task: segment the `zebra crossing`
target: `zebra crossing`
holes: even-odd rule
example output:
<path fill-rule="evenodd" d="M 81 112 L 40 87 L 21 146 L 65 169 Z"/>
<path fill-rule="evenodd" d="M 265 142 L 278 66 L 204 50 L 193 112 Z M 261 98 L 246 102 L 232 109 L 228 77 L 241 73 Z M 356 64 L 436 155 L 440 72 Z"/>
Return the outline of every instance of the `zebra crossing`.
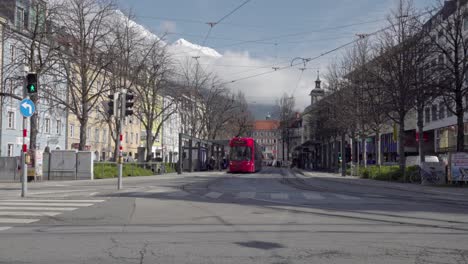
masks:
<path fill-rule="evenodd" d="M 17 225 L 33 223 L 39 221 L 43 217 L 52 217 L 81 208 L 88 207 L 98 203 L 104 202 L 106 200 L 70 200 L 48 199 L 10 199 L 6 200 L 0 200 L 0 231 L 8 230 Z"/>
<path fill-rule="evenodd" d="M 363 197 L 341 194 L 309 191 L 299 192 L 257 192 L 253 191 L 229 192 L 223 192 L 219 190 L 202 190 L 204 191 L 194 190 L 167 189 L 161 190 L 154 189 L 140 192 L 134 192 L 131 196 L 138 198 L 157 198 L 157 197 L 173 199 L 179 199 L 186 198 L 189 196 L 199 197 L 210 200 L 221 199 L 265 199 L 277 201 L 300 200 L 322 202 L 358 202 L 364 199 Z"/>

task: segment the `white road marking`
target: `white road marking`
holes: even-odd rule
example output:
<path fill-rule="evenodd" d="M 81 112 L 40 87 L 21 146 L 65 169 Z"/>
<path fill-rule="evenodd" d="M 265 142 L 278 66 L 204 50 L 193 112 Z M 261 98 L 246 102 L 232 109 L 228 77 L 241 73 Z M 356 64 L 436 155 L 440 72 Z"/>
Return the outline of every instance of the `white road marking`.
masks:
<path fill-rule="evenodd" d="M 361 200 L 361 198 L 354 196 L 345 195 L 341 194 L 335 194 L 333 195 L 341 199 L 350 200 Z"/>
<path fill-rule="evenodd" d="M 68 203 L 82 203 L 99 202 L 103 202 L 106 200 L 62 200 L 46 199 L 48 200 L 42 199 L 18 199 L 16 200 L 0 200 L 0 202 L 48 202 L 55 203 L 59 202 Z"/>
<path fill-rule="evenodd" d="M 215 192 L 212 192 L 205 194 L 205 196 L 211 198 L 216 199 L 223 195 L 223 193 Z"/>
<path fill-rule="evenodd" d="M 55 216 L 60 214 L 60 212 L 24 212 L 18 211 L 0 211 L 0 216 Z"/>
<path fill-rule="evenodd" d="M 302 194 L 306 199 L 311 200 L 315 200 L 324 199 L 325 197 L 319 193 L 314 193 L 309 192 L 305 193 L 302 193 Z"/>
<path fill-rule="evenodd" d="M 171 188 L 155 188 L 157 189 L 153 189 L 144 191 L 146 193 L 165 193 L 170 192 L 175 190 Z"/>
<path fill-rule="evenodd" d="M 13 228 L 9 226 L 4 226 L 6 227 L 0 227 L 0 231 L 4 231 Z"/>
<path fill-rule="evenodd" d="M 271 193 L 270 195 L 271 199 L 278 199 L 285 200 L 289 199 L 289 195 L 286 193 Z"/>
<path fill-rule="evenodd" d="M 9 223 L 22 224 L 26 224 L 34 222 L 39 221 L 39 219 L 33 219 L 15 218 L 0 218 L 0 223 Z"/>
<path fill-rule="evenodd" d="M 167 196 L 172 197 L 184 197 L 189 195 L 190 194 L 184 191 L 177 191 L 179 192 L 174 192 L 167 194 Z"/>
<path fill-rule="evenodd" d="M 247 199 L 251 199 L 255 197 L 256 195 L 256 193 L 254 192 L 242 192 L 238 193 L 236 197 L 238 198 Z"/>
<path fill-rule="evenodd" d="M 77 209 L 78 208 L 70 207 L 20 207 L 4 206 L 0 206 L 0 210 L 22 210 L 41 211 L 72 211 Z"/>
<path fill-rule="evenodd" d="M 79 192 L 92 191 L 96 189 L 85 189 L 83 190 L 61 190 L 51 191 L 33 192 L 29 192 L 29 195 L 33 195 L 50 194 L 66 193 L 73 192 Z"/>
<path fill-rule="evenodd" d="M 82 207 L 91 206 L 94 204 L 92 203 L 69 203 L 63 204 L 65 203 L 59 203 L 35 202 L 31 202 L 27 201 L 29 202 L 0 202 L 0 206 L 10 205 L 17 206 L 25 205 L 32 206 L 62 206 L 67 205 L 65 206 Z"/>
<path fill-rule="evenodd" d="M 100 192 L 92 192 L 94 193 L 90 193 L 89 196 L 94 196 Z"/>

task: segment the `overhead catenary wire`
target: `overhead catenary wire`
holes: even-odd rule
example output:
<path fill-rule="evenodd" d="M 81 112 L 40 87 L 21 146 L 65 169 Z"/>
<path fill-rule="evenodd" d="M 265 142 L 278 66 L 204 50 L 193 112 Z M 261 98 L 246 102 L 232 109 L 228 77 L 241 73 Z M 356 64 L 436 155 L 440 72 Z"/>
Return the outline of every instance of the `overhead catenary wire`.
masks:
<path fill-rule="evenodd" d="M 214 27 L 221 22 L 234 13 L 249 2 L 252 0 L 246 0 L 238 6 L 222 17 L 215 22 L 206 22 L 208 23 L 205 23 L 209 25 L 209 29 L 203 41 L 203 42 L 198 51 L 198 55 L 195 57 L 199 58 L 200 56 L 201 51 L 205 45 Z M 199 63 L 198 59 L 196 59 L 197 63 L 198 66 L 199 64 Z"/>
<path fill-rule="evenodd" d="M 394 25 L 392 24 L 390 25 L 385 27 L 371 33 L 359 35 L 358 38 L 323 53 L 314 57 L 308 58 L 305 60 L 308 62 L 318 59 L 336 51 L 362 40 L 378 34 L 379 33 L 389 29 L 393 27 Z M 269 74 L 296 66 L 304 62 L 299 62 L 301 63 L 291 63 L 291 65 L 280 67 L 271 71 L 264 72 L 243 77 L 222 83 L 223 85 L 226 84 L 238 82 L 240 81 L 254 78 Z M 420 17 L 432 11 L 426 11 L 414 17 Z"/>

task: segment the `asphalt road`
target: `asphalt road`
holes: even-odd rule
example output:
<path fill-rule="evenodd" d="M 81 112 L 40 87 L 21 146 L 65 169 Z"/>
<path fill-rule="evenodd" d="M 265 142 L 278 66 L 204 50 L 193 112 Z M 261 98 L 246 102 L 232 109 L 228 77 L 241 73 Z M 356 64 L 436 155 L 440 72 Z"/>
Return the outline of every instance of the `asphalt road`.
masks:
<path fill-rule="evenodd" d="M 72 182 L 54 182 L 31 184 L 28 199 L 18 198 L 19 186 L 0 184 L 0 263 L 234 263 L 426 263 L 468 263 L 468 202 L 464 193 L 447 188 L 431 189 L 415 186 L 408 188 L 358 180 L 341 179 L 323 174 L 295 174 L 288 170 L 268 168 L 259 173 L 249 174 L 200 173 L 131 178 L 124 178 L 124 191 L 115 191 L 116 180 Z"/>

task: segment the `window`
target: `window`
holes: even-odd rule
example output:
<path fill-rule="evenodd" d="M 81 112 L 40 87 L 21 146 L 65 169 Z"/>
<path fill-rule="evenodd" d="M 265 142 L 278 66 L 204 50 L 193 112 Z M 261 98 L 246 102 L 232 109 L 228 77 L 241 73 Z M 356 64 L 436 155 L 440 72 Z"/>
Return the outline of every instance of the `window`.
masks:
<path fill-rule="evenodd" d="M 15 112 L 13 111 L 8 111 L 7 118 L 8 125 L 7 128 L 11 129 L 15 129 Z"/>
<path fill-rule="evenodd" d="M 468 94 L 466 95 L 465 96 L 465 112 L 468 112 Z"/>
<path fill-rule="evenodd" d="M 125 143 L 128 143 L 128 132 L 125 132 Z"/>
<path fill-rule="evenodd" d="M 87 128 L 87 133 L 86 134 L 88 140 L 91 136 L 91 128 Z"/>
<path fill-rule="evenodd" d="M 100 129 L 95 129 L 95 142 L 99 142 L 100 135 L 99 130 Z"/>
<path fill-rule="evenodd" d="M 249 147 L 245 146 L 235 146 L 231 148 L 230 155 L 230 160 L 237 161 L 250 161 L 252 157 L 251 150 Z"/>
<path fill-rule="evenodd" d="M 130 143 L 133 143 L 134 138 L 134 134 L 132 131 L 130 134 Z"/>
<path fill-rule="evenodd" d="M 139 135 L 140 134 L 136 133 L 135 140 L 135 144 L 139 144 Z"/>
<path fill-rule="evenodd" d="M 107 129 L 104 129 L 103 131 L 102 138 L 102 142 L 105 143 L 107 142 Z"/>
<path fill-rule="evenodd" d="M 436 121 L 438 119 L 437 110 L 437 105 L 432 105 L 432 121 Z"/>
<path fill-rule="evenodd" d="M 443 30 L 440 30 L 438 33 L 438 40 L 442 40 L 440 39 L 443 38 L 444 34 Z"/>
<path fill-rule="evenodd" d="M 74 136 L 74 125 L 72 125 L 74 124 L 70 125 L 70 137 L 73 138 Z"/>
<path fill-rule="evenodd" d="M 24 26 L 25 22 L 24 21 L 24 9 L 21 7 L 16 7 L 16 16 L 15 25 L 17 29 L 22 30 Z"/>
<path fill-rule="evenodd" d="M 8 144 L 7 147 L 7 155 L 8 157 L 12 157 L 14 154 L 14 144 Z"/>
<path fill-rule="evenodd" d="M 451 101 L 448 101 L 447 113 L 447 117 L 452 117 L 453 115 L 453 114 L 450 110 L 451 107 L 452 109 L 452 105 Z"/>
<path fill-rule="evenodd" d="M 444 119 L 445 117 L 445 106 L 443 102 L 442 101 L 439 105 L 439 119 Z"/>
<path fill-rule="evenodd" d="M 430 108 L 426 108 L 425 111 L 425 115 L 424 113 L 425 117 L 425 123 L 429 123 L 430 121 Z"/>
<path fill-rule="evenodd" d="M 15 46 L 16 45 L 12 44 L 10 46 L 10 61 L 12 64 L 15 60 L 16 52 L 15 54 L 16 50 Z M 11 82 L 13 81 L 12 79 Z"/>
<path fill-rule="evenodd" d="M 62 120 L 56 120 L 56 134 L 60 135 L 61 133 L 62 126 L 61 121 Z"/>
<path fill-rule="evenodd" d="M 439 65 L 441 65 L 445 64 L 445 59 L 444 55 L 439 55 L 438 60 Z"/>
<path fill-rule="evenodd" d="M 45 118 L 44 124 L 45 128 L 45 133 L 48 134 L 50 133 L 50 120 L 49 118 Z"/>
<path fill-rule="evenodd" d="M 463 27 L 465 31 L 468 30 L 468 14 L 464 16 L 463 23 Z"/>

